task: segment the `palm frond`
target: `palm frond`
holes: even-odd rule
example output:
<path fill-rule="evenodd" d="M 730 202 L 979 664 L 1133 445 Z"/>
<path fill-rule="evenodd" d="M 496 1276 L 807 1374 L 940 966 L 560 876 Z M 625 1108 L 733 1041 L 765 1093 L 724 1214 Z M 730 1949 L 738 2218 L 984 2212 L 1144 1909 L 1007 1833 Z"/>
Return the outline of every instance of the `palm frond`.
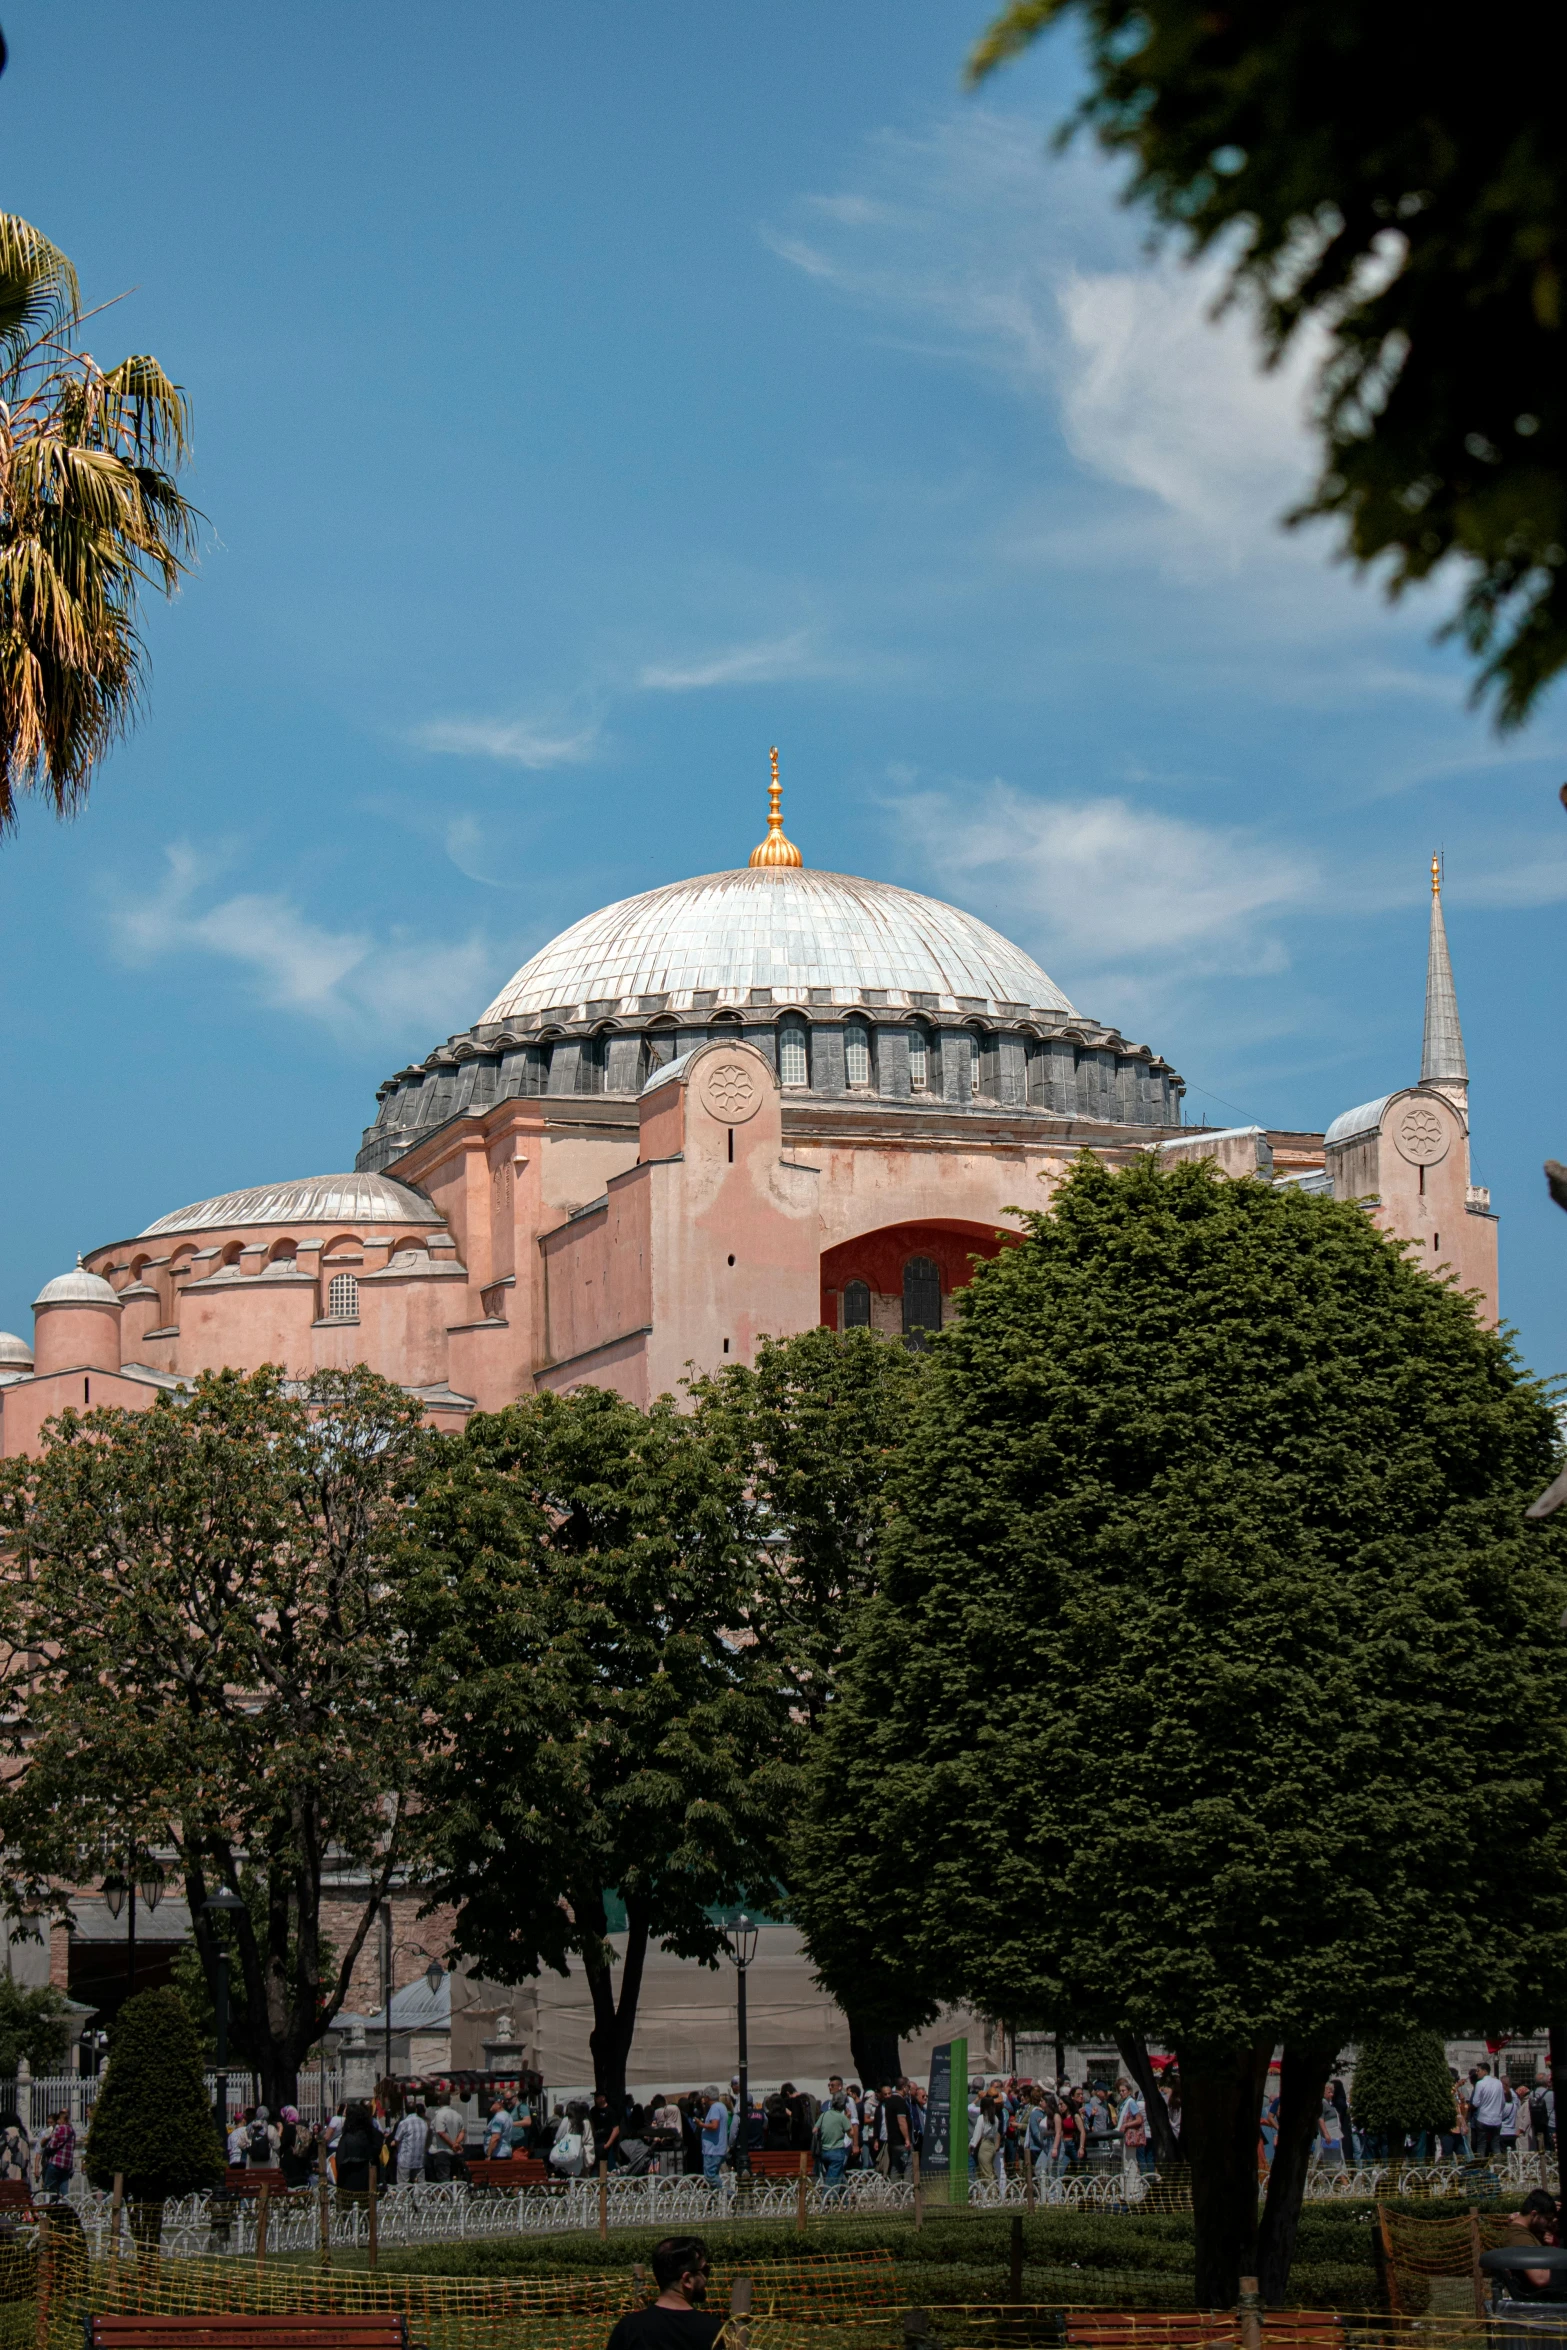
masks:
<path fill-rule="evenodd" d="M 80 292 L 76 271 L 68 258 L 25 219 L 0 212 L 0 371 L 7 371 L 44 336 L 73 323 L 80 313 Z"/>

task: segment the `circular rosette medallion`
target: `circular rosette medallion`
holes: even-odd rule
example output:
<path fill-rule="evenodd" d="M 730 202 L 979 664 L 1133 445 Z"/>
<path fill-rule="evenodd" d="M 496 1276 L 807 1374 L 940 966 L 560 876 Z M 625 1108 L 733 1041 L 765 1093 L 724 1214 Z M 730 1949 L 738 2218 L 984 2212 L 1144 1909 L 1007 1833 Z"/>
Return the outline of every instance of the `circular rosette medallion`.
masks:
<path fill-rule="evenodd" d="M 1450 1141 L 1448 1125 L 1437 1110 L 1428 1104 L 1417 1102 L 1408 1105 L 1396 1115 L 1392 1137 L 1400 1154 L 1413 1165 L 1426 1166 L 1437 1163 L 1446 1155 Z"/>
<path fill-rule="evenodd" d="M 697 1078 L 698 1090 L 705 1107 L 721 1122 L 734 1126 L 748 1121 L 761 1106 L 762 1090 L 757 1071 L 742 1058 L 714 1057 L 704 1064 Z"/>

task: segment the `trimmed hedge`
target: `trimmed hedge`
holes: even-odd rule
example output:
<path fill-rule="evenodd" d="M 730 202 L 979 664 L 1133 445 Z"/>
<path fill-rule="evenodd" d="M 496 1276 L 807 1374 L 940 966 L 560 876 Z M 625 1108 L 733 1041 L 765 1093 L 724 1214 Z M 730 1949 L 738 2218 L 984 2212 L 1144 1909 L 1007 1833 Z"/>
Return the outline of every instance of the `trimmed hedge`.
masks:
<path fill-rule="evenodd" d="M 1007 2292 L 1014 2210 L 932 2214 L 918 2233 L 905 2216 L 845 2218 L 797 2234 L 790 2222 L 712 2222 L 704 2230 L 722 2261 L 765 2265 L 806 2252 L 884 2249 L 897 2262 L 903 2295 L 910 2304 L 997 2300 Z M 1024 2220 L 1025 2299 L 1161 2308 L 1191 2307 L 1194 2243 L 1190 2214 L 1104 2214 L 1046 2209 Z M 647 2259 L 661 2231 L 617 2229 L 606 2244 L 592 2234 L 544 2237 L 499 2237 L 381 2252 L 381 2270 L 472 2277 L 619 2270 Z M 1381 2300 L 1374 2248 L 1373 2205 L 1308 2206 L 1302 2214 L 1290 2298 L 1298 2306 L 1350 2309 L 1376 2308 Z"/>

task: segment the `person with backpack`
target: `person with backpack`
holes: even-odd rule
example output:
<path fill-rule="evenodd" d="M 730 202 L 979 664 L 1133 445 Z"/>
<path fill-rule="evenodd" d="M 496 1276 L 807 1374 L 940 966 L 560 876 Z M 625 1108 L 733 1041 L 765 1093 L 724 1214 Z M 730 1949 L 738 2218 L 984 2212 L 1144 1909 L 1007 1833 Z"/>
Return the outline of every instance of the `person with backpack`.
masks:
<path fill-rule="evenodd" d="M 246 2161 L 249 2169 L 276 2168 L 277 2140 L 274 2136 L 267 2105 L 260 2105 L 255 2108 L 246 2136 Z"/>
<path fill-rule="evenodd" d="M 556 2177 L 577 2178 L 585 2175 L 587 2164 L 586 2109 L 573 2101 L 560 2116 L 548 2157 L 549 2166 Z"/>

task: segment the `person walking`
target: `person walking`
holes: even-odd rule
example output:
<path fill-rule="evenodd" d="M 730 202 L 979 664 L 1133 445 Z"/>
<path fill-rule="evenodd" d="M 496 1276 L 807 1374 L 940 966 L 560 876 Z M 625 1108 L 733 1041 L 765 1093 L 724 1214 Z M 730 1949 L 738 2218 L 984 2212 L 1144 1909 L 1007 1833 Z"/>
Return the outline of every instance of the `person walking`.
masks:
<path fill-rule="evenodd" d="M 1477 2156 L 1494 2157 L 1498 2151 L 1506 2103 L 1506 2093 L 1503 2083 L 1485 2064 L 1481 2064 L 1474 2075 L 1470 2107 L 1470 2132 L 1472 2153 Z"/>
<path fill-rule="evenodd" d="M 45 2195 L 61 2195 L 66 2193 L 75 2167 L 76 2136 L 67 2109 L 59 2109 L 52 2118 L 52 2126 L 42 2142 L 42 2187 Z"/>
<path fill-rule="evenodd" d="M 433 2183 L 447 2183 L 453 2178 L 457 2164 L 464 2154 L 466 2143 L 466 2124 L 447 2096 L 429 2116 L 430 2136 L 426 2151 L 425 2177 Z"/>
<path fill-rule="evenodd" d="M 701 2125 L 701 2148 L 703 2175 L 710 2186 L 722 2185 L 722 2167 L 728 2151 L 730 2136 L 730 2118 L 728 2108 L 715 2084 L 702 2092 L 707 2107 Z"/>
<path fill-rule="evenodd" d="M 346 2107 L 332 2162 L 332 2173 L 340 2195 L 367 2196 L 372 2168 L 378 2168 L 383 2142 L 366 2101 L 353 2099 Z"/>
<path fill-rule="evenodd" d="M 1336 2103 L 1332 2095 L 1332 2082 L 1324 2083 L 1316 2150 L 1319 2162 L 1324 2167 L 1342 2167 L 1344 2161 L 1343 2126 Z"/>
<path fill-rule="evenodd" d="M 1085 2143 L 1085 2133 L 1081 2110 L 1075 2105 L 1069 2088 L 1065 2095 L 1058 2097 L 1052 2145 L 1052 2168 L 1056 2179 L 1065 2179 L 1082 2160 Z"/>
<path fill-rule="evenodd" d="M 1145 2098 L 1139 2089 L 1128 2087 L 1119 2107 L 1118 2124 L 1123 2148 L 1131 2153 L 1139 2173 L 1146 2176 L 1153 2168 L 1153 2150 L 1151 2146 Z"/>
<path fill-rule="evenodd" d="M 410 2104 L 399 2119 L 394 2135 L 396 2182 L 399 2186 L 410 2185 L 423 2179 L 430 2134 L 427 2120 L 422 2105 Z"/>
<path fill-rule="evenodd" d="M 278 2154 L 279 2164 L 283 2174 L 285 2189 L 294 2190 L 307 2184 L 313 2167 L 314 2133 L 301 2119 L 297 2107 L 287 2105 L 282 2108 Z"/>
<path fill-rule="evenodd" d="M 1000 2143 L 1000 2130 L 997 2103 L 987 2090 L 979 2099 L 977 2111 L 970 2130 L 969 2146 L 975 2160 L 982 2191 L 994 2192 L 996 2185 L 996 2158 Z"/>
<path fill-rule="evenodd" d="M 846 2112 L 847 2100 L 841 2086 L 823 2106 L 817 2116 L 815 2131 L 819 2174 L 823 2181 L 824 2199 L 841 2200 L 844 2192 L 843 2182 L 850 2149 L 851 2134 Z"/>

